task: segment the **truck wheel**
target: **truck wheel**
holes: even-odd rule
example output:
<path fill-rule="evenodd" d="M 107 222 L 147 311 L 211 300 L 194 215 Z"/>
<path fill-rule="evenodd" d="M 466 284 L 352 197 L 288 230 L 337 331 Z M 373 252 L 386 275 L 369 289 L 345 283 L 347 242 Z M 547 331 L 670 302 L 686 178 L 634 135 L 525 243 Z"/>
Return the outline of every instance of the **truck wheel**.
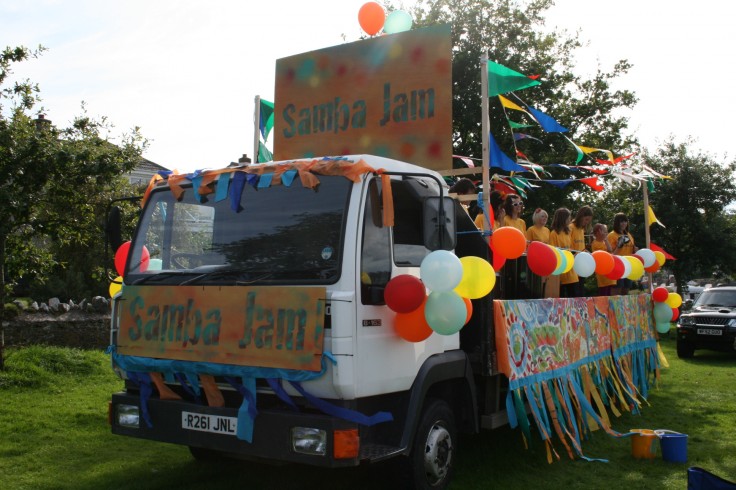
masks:
<path fill-rule="evenodd" d="M 689 342 L 678 339 L 676 347 L 678 357 L 683 359 L 688 358 L 692 358 L 694 354 L 695 349 L 693 344 Z"/>
<path fill-rule="evenodd" d="M 417 429 L 409 458 L 410 475 L 413 488 L 438 490 L 447 488 L 453 472 L 457 437 L 454 414 L 445 400 L 433 399 L 427 401 L 420 424 Z"/>

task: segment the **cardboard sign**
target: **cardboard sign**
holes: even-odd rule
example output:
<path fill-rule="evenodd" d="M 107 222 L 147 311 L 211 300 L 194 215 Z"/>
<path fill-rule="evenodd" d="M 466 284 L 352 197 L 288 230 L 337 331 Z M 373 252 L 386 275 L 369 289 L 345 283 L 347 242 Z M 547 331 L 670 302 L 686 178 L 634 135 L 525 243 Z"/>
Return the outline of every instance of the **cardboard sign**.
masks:
<path fill-rule="evenodd" d="M 324 287 L 249 287 L 183 286 L 175 287 L 125 286 L 121 303 L 117 350 L 121 354 L 157 358 L 251 366 L 319 371 L 323 346 L 325 302 L 326 292 Z"/>
<path fill-rule="evenodd" d="M 370 154 L 398 159 L 436 170 L 450 169 L 452 165 L 452 99 L 450 26 L 440 25 L 341 45 L 277 60 L 276 71 L 274 126 L 274 160 L 354 154 Z"/>

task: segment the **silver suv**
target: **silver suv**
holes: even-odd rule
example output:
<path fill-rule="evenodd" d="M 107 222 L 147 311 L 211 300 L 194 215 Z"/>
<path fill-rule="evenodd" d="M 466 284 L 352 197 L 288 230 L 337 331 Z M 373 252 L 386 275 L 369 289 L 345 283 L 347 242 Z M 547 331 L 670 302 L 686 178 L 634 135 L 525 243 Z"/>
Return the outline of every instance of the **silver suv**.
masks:
<path fill-rule="evenodd" d="M 677 353 L 679 358 L 692 358 L 696 349 L 706 349 L 724 351 L 736 351 L 736 287 L 726 286 L 708 288 L 702 292 L 689 311 L 679 317 L 677 328 Z"/>

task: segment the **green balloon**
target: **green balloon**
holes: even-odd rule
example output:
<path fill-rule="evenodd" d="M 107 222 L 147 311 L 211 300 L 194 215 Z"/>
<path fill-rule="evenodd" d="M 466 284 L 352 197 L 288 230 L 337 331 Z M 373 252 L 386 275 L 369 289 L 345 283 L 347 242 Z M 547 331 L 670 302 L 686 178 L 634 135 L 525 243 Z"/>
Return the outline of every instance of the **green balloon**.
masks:
<path fill-rule="evenodd" d="M 390 34 L 402 32 L 410 30 L 413 22 L 411 16 L 407 12 L 400 10 L 395 10 L 388 15 L 384 24 L 384 33 Z"/>
<path fill-rule="evenodd" d="M 425 304 L 425 319 L 432 330 L 441 335 L 451 335 L 459 331 L 464 326 L 467 313 L 467 309 L 464 300 L 458 294 L 453 291 L 432 291 L 429 295 Z"/>

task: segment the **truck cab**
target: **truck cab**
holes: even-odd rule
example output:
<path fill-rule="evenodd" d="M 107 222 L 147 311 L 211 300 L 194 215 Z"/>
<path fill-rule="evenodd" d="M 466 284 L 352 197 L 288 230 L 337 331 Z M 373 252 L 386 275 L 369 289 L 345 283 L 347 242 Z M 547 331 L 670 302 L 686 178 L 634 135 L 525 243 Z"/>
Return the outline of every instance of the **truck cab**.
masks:
<path fill-rule="evenodd" d="M 406 342 L 394 332 L 395 313 L 386 306 L 384 291 L 390 279 L 404 273 L 419 277 L 420 263 L 434 249 L 491 259 L 488 245 L 458 202 L 447 197 L 445 182 L 438 173 L 409 163 L 368 155 L 355 156 L 262 164 L 164 178 L 149 188 L 127 258 L 122 291 L 114 297 L 111 336 L 114 369 L 125 381 L 125 389 L 111 398 L 112 431 L 116 434 L 187 445 L 195 457 L 232 456 L 333 467 L 353 466 L 398 457 L 404 464 L 409 483 L 418 488 L 444 488 L 450 479 L 458 430 L 472 432 L 506 423 L 500 404 L 503 379 L 495 370 L 491 295 L 473 301 L 472 318 L 458 334 L 433 334 L 421 342 Z"/>

